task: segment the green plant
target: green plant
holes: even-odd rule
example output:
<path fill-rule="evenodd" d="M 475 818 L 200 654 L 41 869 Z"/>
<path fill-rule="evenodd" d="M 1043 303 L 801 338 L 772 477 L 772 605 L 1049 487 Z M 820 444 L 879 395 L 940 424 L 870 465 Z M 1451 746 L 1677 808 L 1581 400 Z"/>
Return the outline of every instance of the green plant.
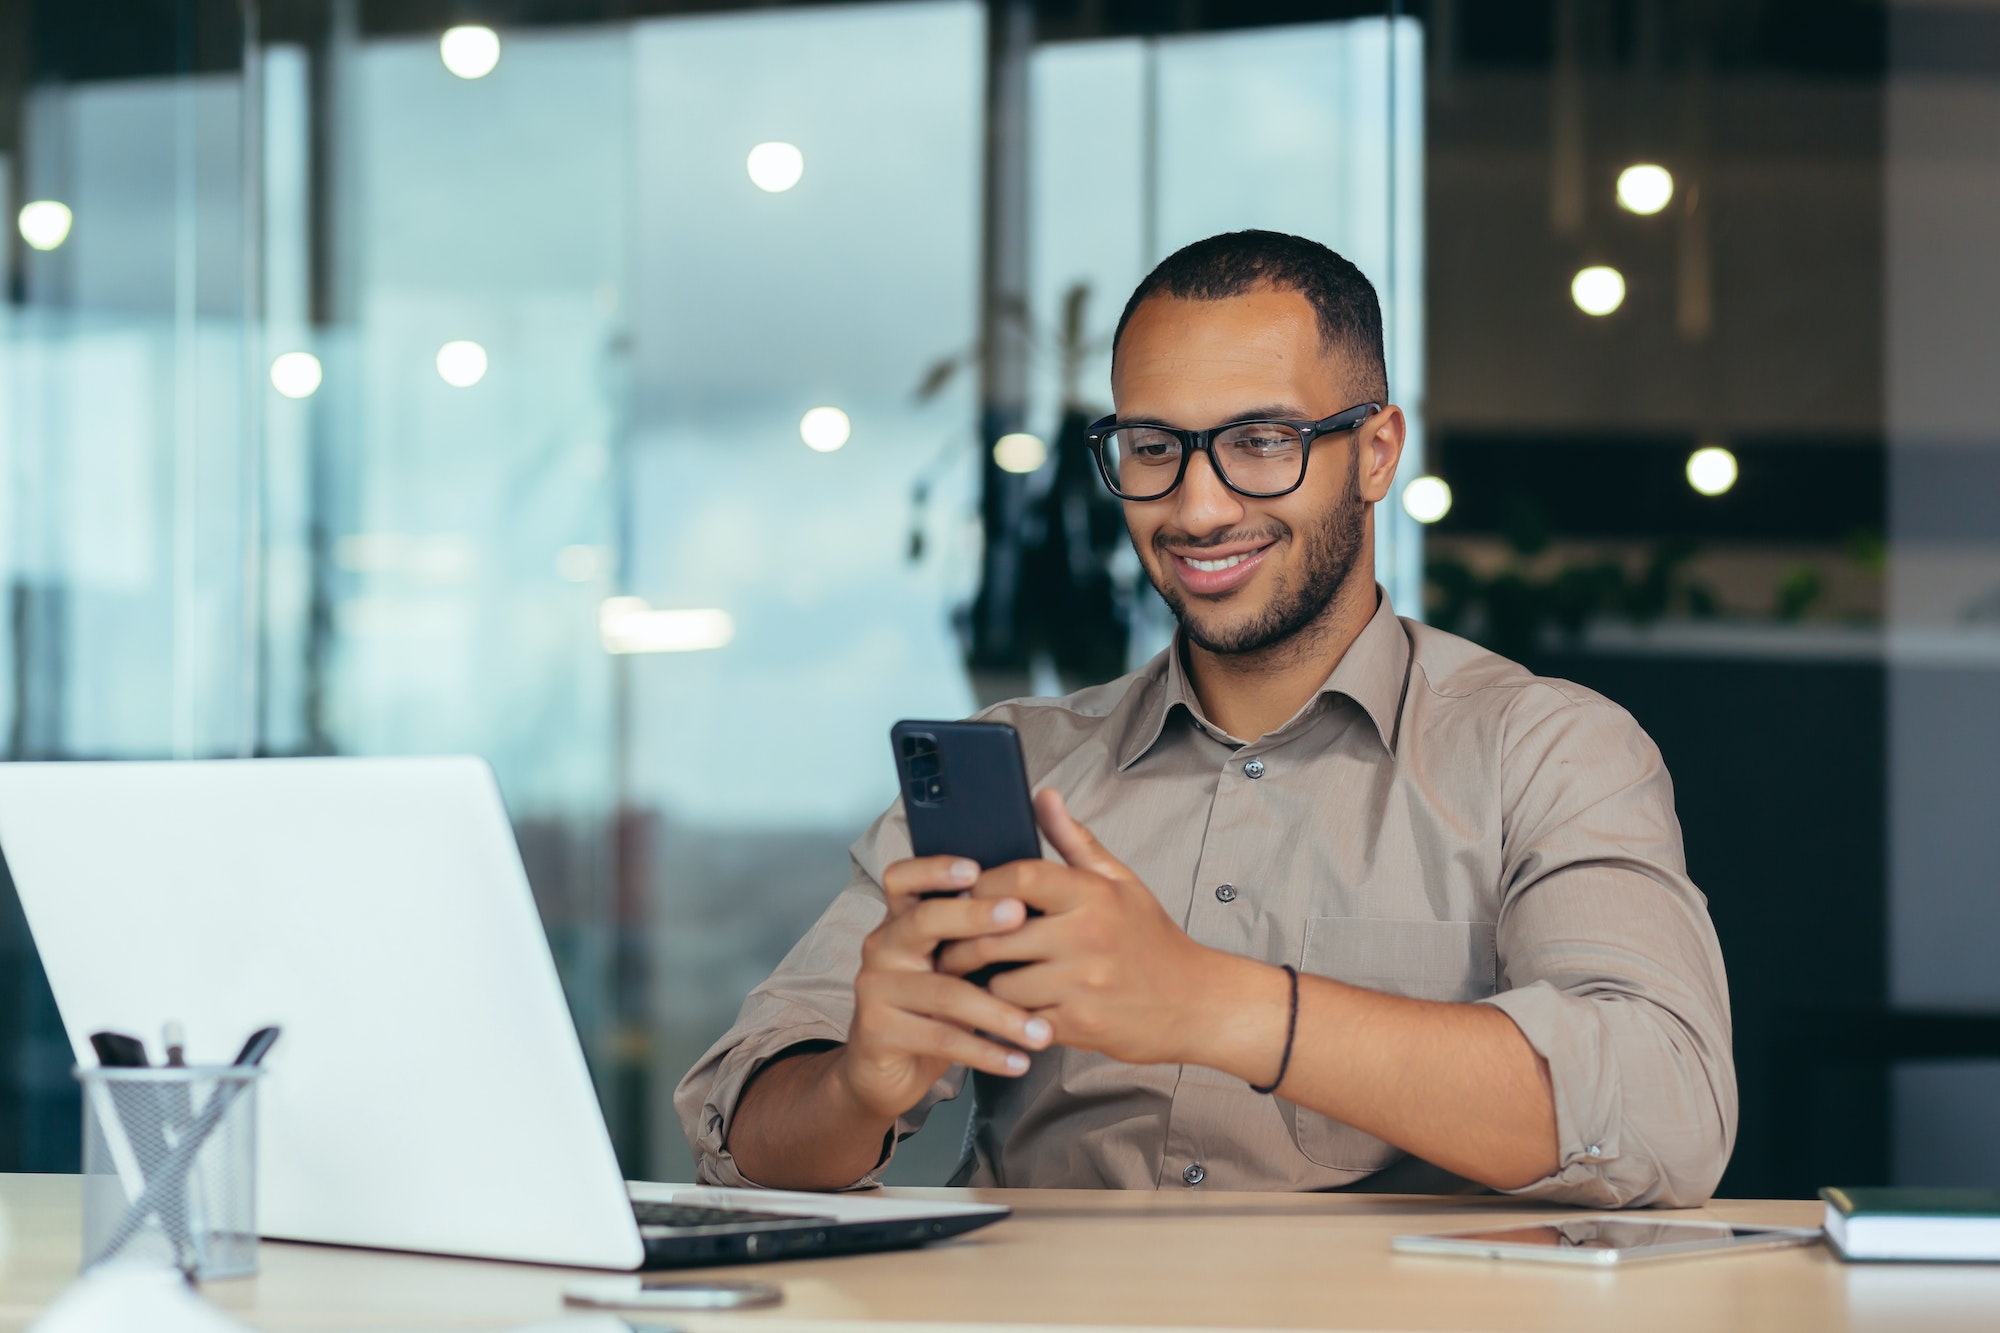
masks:
<path fill-rule="evenodd" d="M 1552 629 L 1575 641 L 1592 622 L 1612 617 L 1640 625 L 1651 624 L 1678 608 L 1695 617 L 1715 616 L 1718 602 L 1711 588 L 1687 578 L 1684 569 L 1698 547 L 1678 538 L 1657 543 L 1636 575 L 1624 562 L 1608 558 L 1567 563 L 1542 576 L 1534 572 L 1533 560 L 1547 551 L 1553 539 L 1544 511 L 1530 496 L 1516 495 L 1507 506 L 1503 529 L 1512 554 L 1504 569 L 1484 576 L 1460 559 L 1437 556 L 1426 563 L 1427 607 L 1432 622 L 1447 630 L 1466 633 L 1507 656 L 1520 657 L 1532 652 Z"/>

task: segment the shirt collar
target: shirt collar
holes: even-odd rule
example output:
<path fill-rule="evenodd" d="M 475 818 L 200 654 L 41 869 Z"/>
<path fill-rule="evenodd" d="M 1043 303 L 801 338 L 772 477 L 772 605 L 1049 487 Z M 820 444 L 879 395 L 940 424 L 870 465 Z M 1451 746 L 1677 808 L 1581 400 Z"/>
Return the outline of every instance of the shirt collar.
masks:
<path fill-rule="evenodd" d="M 1385 748 L 1393 754 L 1397 738 L 1397 726 L 1409 673 L 1411 650 L 1409 637 L 1393 609 L 1388 594 L 1379 585 L 1377 610 L 1301 713 L 1329 693 L 1352 699 L 1368 716 Z M 1172 644 L 1150 663 L 1144 674 L 1149 689 L 1128 727 L 1118 755 L 1118 770 L 1127 769 L 1154 746 L 1176 706 L 1183 709 L 1198 723 L 1204 716 L 1181 661 L 1182 637 L 1177 630 Z"/>

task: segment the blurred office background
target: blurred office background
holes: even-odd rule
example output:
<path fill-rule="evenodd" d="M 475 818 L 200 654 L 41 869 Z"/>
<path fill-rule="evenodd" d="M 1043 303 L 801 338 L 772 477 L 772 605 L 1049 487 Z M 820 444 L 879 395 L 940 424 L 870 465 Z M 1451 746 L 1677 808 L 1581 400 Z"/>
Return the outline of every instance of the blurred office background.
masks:
<path fill-rule="evenodd" d="M 1196 236 L 1252 225 L 1313 235 L 1355 259 L 1384 296 L 1392 389 L 1416 428 L 1397 496 L 1380 511 L 1382 573 L 1399 607 L 1614 696 L 1649 726 L 1674 770 L 1692 874 L 1709 894 L 1732 974 L 1745 1117 L 1725 1193 L 1798 1195 L 1829 1182 L 2000 1183 L 2000 428 L 2000 6 L 1963 0 L 1408 0 L 987 0 L 805 5 L 627 0 L 0 0 L 0 745 L 6 759 L 476 752 L 495 765 L 627 1174 L 686 1177 L 671 1087 L 848 875 L 846 844 L 894 796 L 887 725 L 1111 677 L 1155 653 L 1170 632 L 1078 447 L 1080 425 L 1108 407 L 1107 335 L 1150 263 Z M 79 1126 L 68 1051 L 17 907 L 0 888 L 0 1169 L 75 1169 Z M 942 1114 L 894 1167 L 910 1183 L 948 1175 L 963 1115 Z"/>

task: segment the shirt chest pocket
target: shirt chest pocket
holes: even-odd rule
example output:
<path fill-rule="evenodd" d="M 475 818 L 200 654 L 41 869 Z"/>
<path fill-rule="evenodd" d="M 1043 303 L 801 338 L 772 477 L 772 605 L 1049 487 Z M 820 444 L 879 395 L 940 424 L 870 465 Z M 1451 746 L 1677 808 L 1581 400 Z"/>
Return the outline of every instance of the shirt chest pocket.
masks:
<path fill-rule="evenodd" d="M 1491 923 L 1318 916 L 1307 920 L 1299 965 L 1301 972 L 1395 995 L 1432 1001 L 1467 1002 L 1494 994 L 1497 987 L 1496 927 Z M 1365 1171 L 1380 1170 L 1402 1154 L 1391 1145 L 1340 1122 L 1287 1102 L 1297 1144 L 1304 1156 L 1324 1167 Z"/>

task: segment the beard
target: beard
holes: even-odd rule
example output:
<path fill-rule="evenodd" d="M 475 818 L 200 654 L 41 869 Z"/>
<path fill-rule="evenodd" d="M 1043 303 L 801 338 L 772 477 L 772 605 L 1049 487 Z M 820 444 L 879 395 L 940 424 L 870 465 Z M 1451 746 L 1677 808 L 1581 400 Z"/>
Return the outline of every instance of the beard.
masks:
<path fill-rule="evenodd" d="M 1164 573 L 1172 554 L 1164 549 L 1165 533 L 1156 533 L 1153 543 L 1157 565 L 1146 562 L 1148 577 L 1170 609 L 1188 640 L 1206 651 L 1223 657 L 1258 654 L 1290 641 L 1315 625 L 1344 587 L 1357 564 L 1367 532 L 1367 507 L 1359 492 L 1359 449 L 1353 455 L 1345 487 L 1334 507 L 1317 522 L 1299 534 L 1300 559 L 1296 570 L 1281 576 L 1271 600 L 1260 613 L 1244 623 L 1228 627 L 1206 624 L 1190 611 L 1176 581 Z M 1252 533 L 1228 532 L 1205 544 L 1216 547 L 1250 538 L 1280 541 L 1295 535 L 1290 525 L 1275 521 Z"/>

